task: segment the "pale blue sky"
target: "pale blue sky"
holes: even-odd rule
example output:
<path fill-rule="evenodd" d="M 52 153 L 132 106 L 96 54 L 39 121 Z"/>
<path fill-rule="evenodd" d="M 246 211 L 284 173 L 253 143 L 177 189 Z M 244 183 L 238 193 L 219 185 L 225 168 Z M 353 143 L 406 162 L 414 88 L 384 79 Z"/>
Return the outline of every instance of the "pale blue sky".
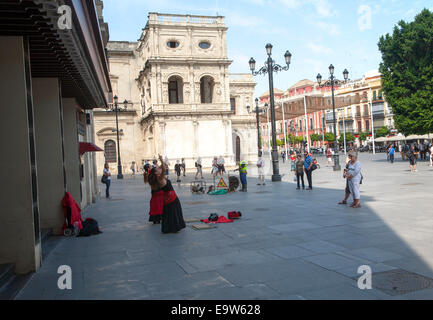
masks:
<path fill-rule="evenodd" d="M 378 68 L 381 58 L 377 45 L 380 36 L 392 32 L 394 25 L 400 20 L 411 21 L 424 7 L 433 11 L 433 0 L 215 0 L 104 0 L 104 16 L 110 27 L 110 40 L 137 41 L 146 23 L 148 12 L 208 15 L 222 15 L 226 17 L 226 23 L 229 28 L 227 35 L 227 42 L 229 59 L 234 60 L 229 71 L 235 73 L 249 73 L 248 61 L 250 57 L 254 57 L 259 68 L 266 59 L 265 46 L 268 42 L 274 45 L 273 57 L 279 65 L 284 63 L 283 53 L 288 49 L 292 54 L 292 63 L 289 71 L 279 73 L 274 76 L 275 87 L 284 90 L 299 80 L 307 78 L 313 81 L 319 71 L 325 79 L 328 74 L 328 66 L 332 63 L 335 67 L 335 73 L 340 76 L 345 67 L 349 70 L 351 79 L 361 78 L 365 72 Z M 267 77 L 257 76 L 256 96 L 268 90 Z"/>

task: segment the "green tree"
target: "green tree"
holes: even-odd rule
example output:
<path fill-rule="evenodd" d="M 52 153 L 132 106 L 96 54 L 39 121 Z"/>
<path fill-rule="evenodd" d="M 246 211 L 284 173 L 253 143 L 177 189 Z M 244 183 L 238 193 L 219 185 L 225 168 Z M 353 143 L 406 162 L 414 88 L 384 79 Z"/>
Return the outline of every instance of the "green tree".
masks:
<path fill-rule="evenodd" d="M 322 141 L 323 136 L 315 133 L 315 134 L 310 135 L 311 142 L 312 141 Z"/>
<path fill-rule="evenodd" d="M 362 141 L 366 141 L 368 136 L 368 133 L 362 132 L 360 132 L 359 135 L 359 140 Z"/>
<path fill-rule="evenodd" d="M 346 133 L 346 142 L 353 142 L 355 139 L 354 135 L 351 133 Z M 344 134 L 341 134 L 338 140 L 339 143 L 342 144 L 344 143 Z"/>
<path fill-rule="evenodd" d="M 325 133 L 325 141 L 332 142 L 333 142 L 335 138 L 334 139 L 334 134 L 330 132 L 326 132 L 328 133 Z"/>
<path fill-rule="evenodd" d="M 379 69 L 382 74 L 383 90 L 387 100 L 393 109 L 395 125 L 399 131 L 406 135 L 415 134 L 424 134 L 433 132 L 433 12 L 425 9 L 416 16 L 413 22 L 407 23 L 402 20 L 395 26 L 392 35 L 388 34 L 381 37 L 378 45 L 382 55 L 382 62 Z"/>
<path fill-rule="evenodd" d="M 380 128 L 375 131 L 375 137 L 379 138 L 380 137 L 386 137 L 389 133 L 390 131 L 388 127 L 384 126 Z"/>
<path fill-rule="evenodd" d="M 295 139 L 295 143 L 302 143 L 304 141 L 304 137 L 302 136 L 296 136 Z"/>

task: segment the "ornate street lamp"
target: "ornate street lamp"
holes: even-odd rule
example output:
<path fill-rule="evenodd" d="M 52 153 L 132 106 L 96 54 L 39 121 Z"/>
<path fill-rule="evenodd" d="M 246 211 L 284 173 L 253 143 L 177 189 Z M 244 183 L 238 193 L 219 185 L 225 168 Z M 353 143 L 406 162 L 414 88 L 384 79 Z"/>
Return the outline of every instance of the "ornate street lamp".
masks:
<path fill-rule="evenodd" d="M 339 163 L 339 158 L 337 141 L 336 118 L 335 107 L 334 86 L 336 85 L 338 86 L 348 81 L 348 77 L 349 73 L 346 68 L 343 72 L 344 81 L 339 80 L 334 77 L 334 66 L 331 64 L 329 67 L 329 71 L 330 75 L 329 79 L 322 84 L 322 77 L 319 72 L 316 78 L 320 88 L 331 86 L 332 90 L 332 97 L 333 115 L 334 121 L 333 119 L 334 133 L 334 168 L 333 166 L 334 171 L 340 171 L 341 167 Z"/>
<path fill-rule="evenodd" d="M 250 106 L 248 104 L 247 109 L 247 110 L 249 114 L 254 113 L 256 113 L 257 132 L 258 134 L 258 156 L 260 157 L 262 154 L 261 135 L 260 130 L 260 123 L 259 114 L 262 113 L 266 113 L 267 111 L 267 104 L 263 107 L 259 107 L 259 100 L 257 97 L 255 100 L 256 107 L 252 110 L 250 110 Z"/>
<path fill-rule="evenodd" d="M 270 43 L 265 46 L 268 57 L 264 66 L 255 72 L 256 62 L 252 57 L 249 61 L 249 66 L 251 71 L 254 76 L 261 74 L 268 74 L 269 80 L 270 107 L 271 113 L 272 144 L 272 159 L 273 169 L 272 182 L 281 181 L 281 175 L 279 174 L 279 170 L 278 155 L 276 137 L 275 110 L 274 99 L 273 72 L 285 71 L 289 70 L 289 66 L 291 62 L 291 54 L 288 50 L 284 55 L 286 66 L 283 67 L 275 63 L 271 56 L 273 47 Z"/>
<path fill-rule="evenodd" d="M 127 108 L 130 103 L 125 99 L 123 103 L 123 108 L 119 107 L 118 102 L 118 98 L 116 94 L 113 98 L 114 102 L 114 103 L 111 107 L 111 111 L 115 112 L 116 118 L 116 134 L 117 138 L 118 156 L 118 172 L 117 179 L 123 179 L 122 169 L 120 153 L 120 147 L 119 130 L 118 117 L 118 113 L 123 111 L 127 111 Z"/>

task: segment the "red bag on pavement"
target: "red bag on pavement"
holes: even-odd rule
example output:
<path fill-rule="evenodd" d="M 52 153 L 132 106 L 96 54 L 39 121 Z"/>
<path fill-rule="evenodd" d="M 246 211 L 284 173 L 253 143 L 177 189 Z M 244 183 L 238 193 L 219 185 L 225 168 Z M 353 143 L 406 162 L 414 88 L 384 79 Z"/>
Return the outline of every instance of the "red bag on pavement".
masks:
<path fill-rule="evenodd" d="M 237 211 L 230 211 L 232 212 L 228 212 L 227 215 L 229 219 L 237 219 L 241 217 L 242 215 L 242 213 Z"/>
<path fill-rule="evenodd" d="M 219 216 L 218 219 L 219 220 L 214 221 L 210 221 L 207 219 L 202 219 L 201 222 L 208 223 L 232 223 L 233 221 L 234 220 L 227 219 L 227 218 L 223 216 Z"/>

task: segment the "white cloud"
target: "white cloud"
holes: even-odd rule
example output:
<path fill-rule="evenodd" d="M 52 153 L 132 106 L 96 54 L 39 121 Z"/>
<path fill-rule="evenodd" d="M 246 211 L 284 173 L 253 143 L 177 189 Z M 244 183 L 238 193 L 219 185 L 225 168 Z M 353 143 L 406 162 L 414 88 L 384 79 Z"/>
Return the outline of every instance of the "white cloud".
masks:
<path fill-rule="evenodd" d="M 310 42 L 308 43 L 307 43 L 306 47 L 312 51 L 313 53 L 322 54 L 332 54 L 333 52 L 334 51 L 330 48 L 322 46 L 322 45 L 311 42 Z"/>
<path fill-rule="evenodd" d="M 335 15 L 336 13 L 333 9 L 332 11 L 332 7 L 327 0 L 311 0 L 312 3 L 315 7 L 317 14 L 322 17 L 330 17 Z"/>
<path fill-rule="evenodd" d="M 341 33 L 339 28 L 336 24 L 328 23 L 321 21 L 317 21 L 313 23 L 322 30 L 330 34 L 331 35 L 338 35 Z"/>

